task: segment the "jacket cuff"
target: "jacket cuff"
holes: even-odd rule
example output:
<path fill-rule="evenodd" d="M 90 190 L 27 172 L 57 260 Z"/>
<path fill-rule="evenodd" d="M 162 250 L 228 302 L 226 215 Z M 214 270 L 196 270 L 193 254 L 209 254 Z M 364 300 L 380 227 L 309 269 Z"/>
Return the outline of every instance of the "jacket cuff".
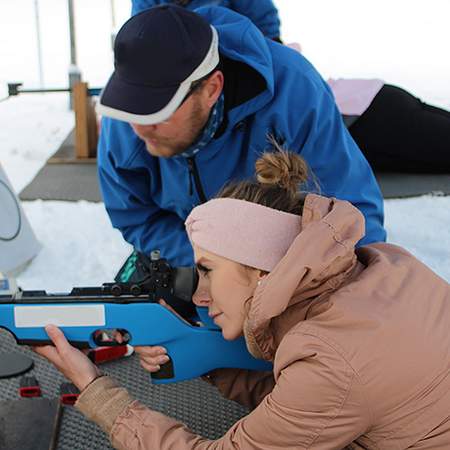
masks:
<path fill-rule="evenodd" d="M 98 424 L 109 436 L 113 425 L 116 419 L 134 399 L 130 396 L 126 390 L 118 385 L 116 381 L 108 376 L 101 376 L 88 385 L 81 393 L 75 405 L 88 419 Z"/>

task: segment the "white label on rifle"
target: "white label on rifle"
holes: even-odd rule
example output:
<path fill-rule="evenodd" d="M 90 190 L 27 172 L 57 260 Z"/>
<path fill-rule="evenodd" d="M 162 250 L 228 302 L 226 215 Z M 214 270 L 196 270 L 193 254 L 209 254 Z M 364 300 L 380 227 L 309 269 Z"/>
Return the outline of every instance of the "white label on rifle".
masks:
<path fill-rule="evenodd" d="M 105 312 L 104 305 L 83 305 L 77 306 L 69 305 L 59 306 L 18 306 L 14 307 L 14 313 L 15 325 L 17 328 L 32 327 L 42 327 L 51 324 L 61 327 L 105 326 Z"/>

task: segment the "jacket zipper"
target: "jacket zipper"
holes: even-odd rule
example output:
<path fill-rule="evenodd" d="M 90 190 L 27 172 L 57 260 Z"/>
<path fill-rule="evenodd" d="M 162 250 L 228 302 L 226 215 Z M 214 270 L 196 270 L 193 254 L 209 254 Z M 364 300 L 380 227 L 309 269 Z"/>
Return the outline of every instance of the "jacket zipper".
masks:
<path fill-rule="evenodd" d="M 194 180 L 195 185 L 201 204 L 207 201 L 201 182 L 199 175 L 197 166 L 195 162 L 195 156 L 187 157 L 187 161 L 189 170 L 189 193 L 191 197 L 193 194 L 192 177 Z"/>

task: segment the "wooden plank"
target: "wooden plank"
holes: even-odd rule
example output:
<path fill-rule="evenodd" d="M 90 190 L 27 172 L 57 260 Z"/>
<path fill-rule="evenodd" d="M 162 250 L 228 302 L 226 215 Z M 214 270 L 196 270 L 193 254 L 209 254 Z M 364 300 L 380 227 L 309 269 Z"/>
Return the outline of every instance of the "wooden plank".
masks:
<path fill-rule="evenodd" d="M 73 89 L 73 94 L 75 117 L 75 148 L 76 158 L 88 158 L 89 156 L 88 122 L 87 97 L 87 83 L 83 82 L 74 84 Z"/>
<path fill-rule="evenodd" d="M 89 158 L 95 158 L 97 151 L 98 133 L 98 129 L 97 118 L 95 110 L 95 106 L 93 98 L 89 96 L 87 99 L 88 121 L 88 138 L 89 154 Z"/>
<path fill-rule="evenodd" d="M 95 158 L 98 136 L 96 116 L 93 99 L 88 94 L 88 85 L 84 82 L 74 84 L 73 89 L 73 93 L 75 116 L 75 157 L 78 159 L 82 159 Z"/>

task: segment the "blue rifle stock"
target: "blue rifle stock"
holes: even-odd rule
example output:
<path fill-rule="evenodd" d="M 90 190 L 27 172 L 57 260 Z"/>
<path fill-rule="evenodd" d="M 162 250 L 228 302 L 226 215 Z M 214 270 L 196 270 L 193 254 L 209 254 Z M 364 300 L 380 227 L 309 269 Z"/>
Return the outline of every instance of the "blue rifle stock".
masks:
<path fill-rule="evenodd" d="M 149 346 L 160 345 L 166 348 L 170 361 L 162 366 L 161 370 L 151 375 L 154 383 L 163 384 L 195 378 L 217 368 L 236 368 L 256 370 L 272 370 L 272 364 L 253 358 L 248 352 L 243 338 L 233 341 L 226 341 L 217 327 L 211 323 L 204 308 L 197 308 L 198 318 L 202 319 L 203 326 L 198 326 L 192 318 L 187 322 L 157 302 L 161 294 L 135 291 L 117 283 L 106 283 L 100 288 L 75 288 L 68 294 L 48 294 L 44 291 L 21 291 L 11 296 L 0 296 L 0 327 L 9 331 L 15 338 L 18 344 L 33 345 L 42 345 L 50 342 L 43 326 L 50 323 L 60 327 L 69 341 L 77 347 L 95 347 L 106 344 L 98 341 L 99 330 L 120 330 L 123 335 L 127 337 L 127 343 L 134 346 Z M 117 287 L 125 292 L 112 294 Z"/>

